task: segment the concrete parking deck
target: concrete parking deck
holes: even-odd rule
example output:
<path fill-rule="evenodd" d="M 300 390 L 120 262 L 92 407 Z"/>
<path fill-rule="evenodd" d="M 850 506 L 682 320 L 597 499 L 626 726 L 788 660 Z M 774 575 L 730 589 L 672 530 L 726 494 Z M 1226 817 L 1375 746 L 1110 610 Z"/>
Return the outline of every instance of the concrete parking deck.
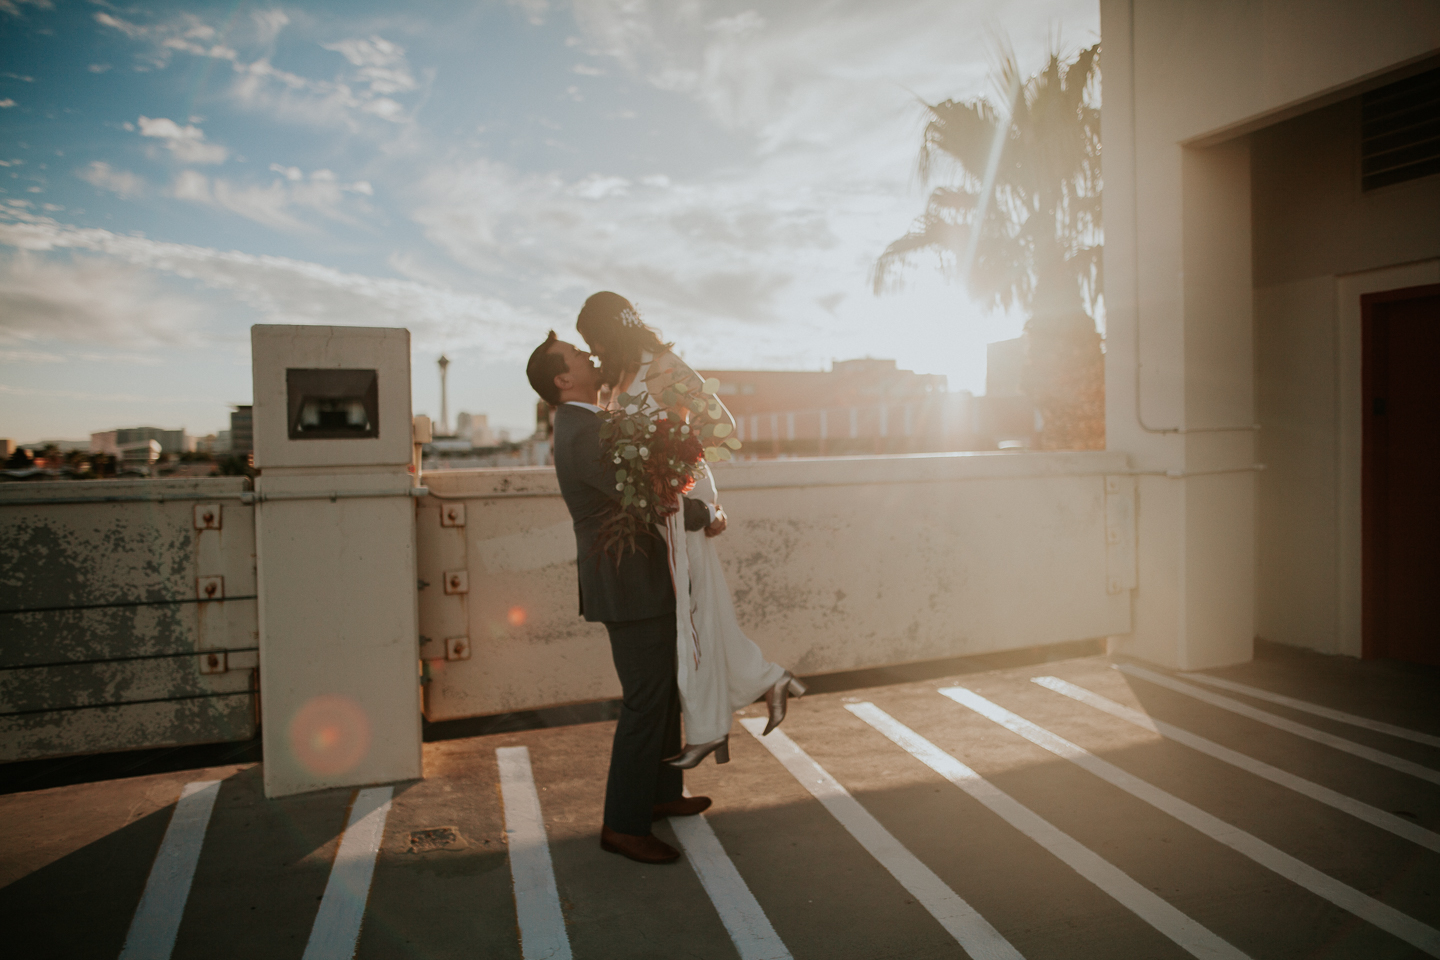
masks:
<path fill-rule="evenodd" d="M 1440 671 L 1388 662 L 1361 662 L 1265 647 L 1253 663 L 1207 674 L 1330 709 L 1329 716 L 1173 674 L 1167 686 L 1098 656 L 813 695 L 797 702 L 781 731 L 762 742 L 737 723 L 729 766 L 703 765 L 686 778 L 689 790 L 715 798 L 713 811 L 682 834 L 689 857 L 671 866 L 644 866 L 601 852 L 597 840 L 611 723 L 594 723 L 426 744 L 427 780 L 396 785 L 390 807 L 348 831 L 356 790 L 264 801 L 255 764 L 60 787 L 0 797 L 0 909 L 7 957 L 119 957 L 138 912 L 162 926 L 165 905 L 175 911 L 174 958 L 345 956 L 422 958 L 572 956 L 579 958 L 918 958 L 975 955 L 1074 958 L 1218 956 L 1376 958 L 1440 955 Z M 526 747 L 543 821 L 561 921 L 544 931 L 545 885 L 511 881 L 524 828 L 513 793 L 502 803 L 497 749 Z M 184 831 L 175 805 L 187 783 L 222 781 L 193 838 L 198 856 L 188 890 L 157 891 Z M 333 875 L 373 863 L 373 879 L 352 903 Z M 344 908 L 364 903 L 357 941 L 345 941 Z M 366 851 L 363 833 L 385 816 L 377 857 Z M 339 944 L 327 955 L 319 941 L 325 923 Z M 658 823 L 657 834 L 678 844 L 674 824 Z M 1404 729 L 1359 725 L 1344 714 Z"/>

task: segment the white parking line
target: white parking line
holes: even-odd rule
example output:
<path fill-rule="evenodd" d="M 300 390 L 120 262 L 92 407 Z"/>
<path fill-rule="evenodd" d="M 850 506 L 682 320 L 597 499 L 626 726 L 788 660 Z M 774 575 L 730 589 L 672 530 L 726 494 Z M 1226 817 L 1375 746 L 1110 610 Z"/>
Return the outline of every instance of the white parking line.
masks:
<path fill-rule="evenodd" d="M 1440 931 L 1429 926 L 1313 868 L 1265 842 L 1132 775 L 965 688 L 949 687 L 938 692 L 1015 732 L 1035 744 L 1075 764 L 1323 898 L 1432 955 L 1440 958 Z"/>
<path fill-rule="evenodd" d="M 572 955 L 558 893 L 540 804 L 533 778 L 528 749 L 522 746 L 497 749 L 506 834 L 523 958 L 527 960 L 570 960 Z"/>
<path fill-rule="evenodd" d="M 762 738 L 765 720 L 758 718 L 744 718 L 739 721 L 827 810 L 957 941 L 974 960 L 1023 960 L 1021 954 L 988 922 L 897 840 L 829 774 L 779 729 Z"/>
<path fill-rule="evenodd" d="M 1248 956 L 1180 911 L 1086 847 L 983 778 L 973 770 L 870 703 L 848 704 L 846 708 L 1041 846 L 1196 958 L 1243 960 Z"/>
<path fill-rule="evenodd" d="M 1232 750 L 1219 744 L 1120 704 L 1059 678 L 1047 676 L 1032 678 L 1033 682 L 1125 721 L 1297 792 L 1430 849 L 1440 852 L 1440 835 L 1386 811 Z"/>
<path fill-rule="evenodd" d="M 185 784 L 159 849 L 124 943 L 119 960 L 168 960 L 172 952 L 207 828 L 221 781 L 199 781 Z"/>
<path fill-rule="evenodd" d="M 1440 771 L 1424 766 L 1305 725 L 1177 680 L 1161 673 L 1129 664 L 1117 664 L 1114 669 L 1220 708 L 1367 760 L 1436 783 L 1440 783 Z"/>
<path fill-rule="evenodd" d="M 375 865 L 391 803 L 393 788 L 386 786 L 359 790 L 355 798 L 303 956 L 303 960 L 350 960 L 355 953 Z"/>
<path fill-rule="evenodd" d="M 1236 682 L 1199 673 L 1183 673 L 1179 676 L 1192 681 L 1198 682 L 1341 722 L 1431 746 L 1440 747 L 1440 737 L 1333 709 Z"/>
<path fill-rule="evenodd" d="M 693 816 L 671 817 L 669 821 L 688 859 L 715 907 L 742 960 L 792 960 L 791 955 L 702 814 Z"/>

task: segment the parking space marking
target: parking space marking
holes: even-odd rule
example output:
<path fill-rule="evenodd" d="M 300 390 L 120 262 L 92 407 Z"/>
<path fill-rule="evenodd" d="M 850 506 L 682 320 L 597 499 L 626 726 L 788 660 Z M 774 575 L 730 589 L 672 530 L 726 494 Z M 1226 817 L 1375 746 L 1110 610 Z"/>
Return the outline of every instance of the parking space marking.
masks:
<path fill-rule="evenodd" d="M 1151 670 L 1129 664 L 1116 664 L 1117 670 L 1217 707 L 1387 767 L 1436 783 L 1440 783 L 1440 771 L 1305 725 L 1214 693 Z"/>
<path fill-rule="evenodd" d="M 668 818 L 686 856 L 715 907 L 742 960 L 792 960 L 790 953 L 717 838 L 705 817 L 701 815 Z"/>
<path fill-rule="evenodd" d="M 1440 957 L 1440 931 L 1411 917 L 1323 873 L 1258 838 L 1129 773 L 963 687 L 941 688 L 940 693 L 1001 725 L 1050 752 L 1069 761 L 1321 897 L 1411 944 L 1432 956 Z"/>
<path fill-rule="evenodd" d="M 766 721 L 761 718 L 744 718 L 739 721 L 807 790 L 941 925 L 976 960 L 1022 960 L 1021 954 L 987 921 L 897 840 L 836 780 L 779 729 L 762 737 Z"/>
<path fill-rule="evenodd" d="M 1199 673 L 1181 673 L 1183 678 L 1270 702 L 1304 712 L 1431 746 L 1440 747 L 1440 737 L 1337 710 L 1240 683 Z"/>
<path fill-rule="evenodd" d="M 385 786 L 359 790 L 352 805 L 348 822 L 340 842 L 302 960 L 350 960 L 355 953 L 375 865 L 393 795 L 393 787 Z"/>
<path fill-rule="evenodd" d="M 1247 960 L 1249 956 L 1188 916 L 997 787 L 963 763 L 885 713 L 872 703 L 846 704 L 847 709 L 1037 843 L 1190 954 L 1206 960 Z"/>
<path fill-rule="evenodd" d="M 528 748 L 521 746 L 496 749 L 504 813 L 505 831 L 513 883 L 523 960 L 570 960 L 572 954 L 559 897 L 541 808 L 533 777 Z"/>
<path fill-rule="evenodd" d="M 1396 815 L 1228 748 L 1168 723 L 1161 721 L 1059 678 L 1046 676 L 1032 678 L 1032 682 L 1130 723 L 1275 783 L 1430 849 L 1440 852 L 1440 835 Z"/>
<path fill-rule="evenodd" d="M 185 785 L 165 833 L 125 940 L 119 960 L 168 960 L 172 952 L 199 858 L 205 835 L 221 781 L 196 781 Z"/>

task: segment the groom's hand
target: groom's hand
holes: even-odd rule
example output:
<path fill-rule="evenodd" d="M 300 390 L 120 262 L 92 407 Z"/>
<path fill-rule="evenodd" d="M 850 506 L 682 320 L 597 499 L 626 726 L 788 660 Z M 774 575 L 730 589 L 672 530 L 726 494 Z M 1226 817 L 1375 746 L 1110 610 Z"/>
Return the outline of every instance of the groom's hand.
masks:
<path fill-rule="evenodd" d="M 727 518 L 723 508 L 716 504 L 716 520 L 704 529 L 707 537 L 713 537 L 723 533 L 727 525 Z"/>

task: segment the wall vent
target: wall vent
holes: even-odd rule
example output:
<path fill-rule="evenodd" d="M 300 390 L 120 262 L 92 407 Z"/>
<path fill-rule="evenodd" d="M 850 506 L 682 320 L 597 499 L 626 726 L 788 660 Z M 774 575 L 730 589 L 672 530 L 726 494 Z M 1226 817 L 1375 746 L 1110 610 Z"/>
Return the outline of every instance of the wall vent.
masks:
<path fill-rule="evenodd" d="M 1369 190 L 1440 173 L 1440 67 L 1377 89 L 1362 95 L 1362 188 Z"/>

